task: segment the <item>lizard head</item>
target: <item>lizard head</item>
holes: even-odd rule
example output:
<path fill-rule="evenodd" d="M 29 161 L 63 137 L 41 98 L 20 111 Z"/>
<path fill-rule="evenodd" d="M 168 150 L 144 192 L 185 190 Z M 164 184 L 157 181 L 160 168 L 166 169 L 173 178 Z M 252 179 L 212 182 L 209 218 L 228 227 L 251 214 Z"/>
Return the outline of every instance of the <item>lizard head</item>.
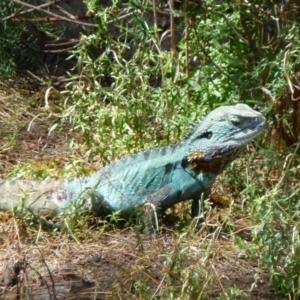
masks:
<path fill-rule="evenodd" d="M 194 131 L 189 135 L 185 141 L 189 148 L 189 161 L 196 163 L 206 163 L 226 160 L 227 162 L 231 161 L 235 158 L 235 154 L 244 146 L 249 142 L 262 133 L 266 126 L 266 119 L 262 114 L 254 110 L 247 105 L 243 104 L 238 104 L 233 106 L 223 106 L 214 110 L 203 119 L 199 125 L 195 126 Z"/>

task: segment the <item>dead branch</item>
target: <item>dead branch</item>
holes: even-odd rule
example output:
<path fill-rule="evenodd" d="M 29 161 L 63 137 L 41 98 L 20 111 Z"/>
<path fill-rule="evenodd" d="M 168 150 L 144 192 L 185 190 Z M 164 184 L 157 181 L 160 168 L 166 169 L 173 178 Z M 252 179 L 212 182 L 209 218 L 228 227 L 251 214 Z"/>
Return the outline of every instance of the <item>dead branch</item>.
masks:
<path fill-rule="evenodd" d="M 60 19 L 65 21 L 70 22 L 83 26 L 87 26 L 95 28 L 99 27 L 97 26 L 99 25 L 94 24 L 85 23 L 75 20 L 70 19 L 63 16 L 58 15 L 49 11 L 43 9 L 39 7 L 36 7 L 30 4 L 17 0 L 12 0 L 14 3 L 28 7 L 34 10 L 39 11 L 43 13 L 47 14 L 53 17 L 60 18 Z"/>

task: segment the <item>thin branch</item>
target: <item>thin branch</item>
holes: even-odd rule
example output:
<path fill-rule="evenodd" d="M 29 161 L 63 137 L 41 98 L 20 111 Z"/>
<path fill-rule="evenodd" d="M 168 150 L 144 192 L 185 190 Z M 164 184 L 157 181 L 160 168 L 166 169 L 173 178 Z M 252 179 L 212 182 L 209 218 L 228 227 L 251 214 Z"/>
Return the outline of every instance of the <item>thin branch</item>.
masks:
<path fill-rule="evenodd" d="M 65 21 L 75 23 L 82 26 L 87 26 L 92 27 L 97 29 L 98 25 L 76 21 L 76 19 L 82 19 L 94 17 L 91 15 L 81 16 L 75 17 L 73 16 L 74 19 L 70 19 L 43 9 L 41 8 L 45 7 L 50 6 L 57 3 L 58 1 L 60 2 L 61 0 L 55 0 L 51 2 L 48 2 L 39 6 L 34 6 L 23 2 L 18 0 L 12 0 L 14 3 L 25 6 L 25 7 L 29 7 L 30 9 L 18 13 L 14 13 L 0 20 L 0 22 L 3 22 L 14 18 L 17 16 L 26 14 L 36 10 L 54 17 L 55 18 L 40 18 L 37 20 L 42 22 L 49 21 Z M 141 13 L 141 11 L 139 10 L 135 10 L 133 11 L 128 13 L 124 15 L 120 16 L 115 19 L 108 21 L 107 24 L 110 24 L 128 17 L 136 13 Z M 20 20 L 21 18 L 16 20 L 16 21 L 20 21 Z M 68 13 L 65 10 L 64 13 Z M 22 19 L 21 21 L 26 21 L 25 20 Z"/>
<path fill-rule="evenodd" d="M 76 20 L 76 16 L 72 15 L 71 13 L 67 11 L 62 7 L 58 5 L 54 5 L 60 12 L 64 14 L 69 18 L 74 20 L 75 18 Z"/>
<path fill-rule="evenodd" d="M 174 11 L 175 5 L 174 0 L 170 0 L 169 2 L 170 8 L 170 29 L 171 47 L 172 55 L 175 56 L 176 54 L 176 47 L 175 30 L 175 24 Z"/>
<path fill-rule="evenodd" d="M 56 50 L 41 50 L 41 52 L 46 53 L 63 53 L 68 51 L 73 50 L 79 47 L 80 43 L 78 43 L 75 45 L 67 48 Z"/>
<path fill-rule="evenodd" d="M 11 19 L 15 22 L 20 22 L 33 23 L 50 22 L 58 22 L 65 21 L 60 18 L 54 17 L 47 17 L 30 19 L 25 17 L 14 17 Z M 94 18 L 94 15 L 92 14 L 88 14 L 90 15 L 80 15 L 74 16 L 74 19 L 78 20 L 83 19 L 87 19 Z"/>
<path fill-rule="evenodd" d="M 124 15 L 120 16 L 115 19 L 109 21 L 105 24 L 110 24 L 115 22 L 119 20 L 121 20 L 132 15 L 136 13 L 141 13 L 141 11 L 137 9 Z"/>
<path fill-rule="evenodd" d="M 190 45 L 189 41 L 190 25 L 189 7 L 189 3 L 188 1 L 185 5 L 184 11 L 185 27 L 184 33 L 185 37 L 185 66 L 186 78 L 190 78 L 190 48 L 189 50 Z M 189 105 L 190 101 L 190 92 L 188 92 L 187 97 L 187 105 Z"/>
<path fill-rule="evenodd" d="M 23 2 L 18 0 L 13 0 L 11 1 L 17 4 L 22 5 L 26 7 L 28 7 L 34 10 L 36 10 L 49 15 L 53 17 L 59 18 L 65 21 L 77 24 L 83 26 L 87 26 L 95 28 L 98 28 L 98 25 L 94 24 L 80 22 L 75 20 L 72 20 L 68 18 L 62 16 L 40 8 L 38 7 L 34 7 L 33 5 L 26 3 Z"/>
<path fill-rule="evenodd" d="M 73 45 L 80 42 L 80 40 L 78 39 L 70 39 L 64 42 L 59 42 L 61 43 L 56 42 L 52 44 L 51 43 L 45 44 L 45 47 L 59 47 Z"/>
<path fill-rule="evenodd" d="M 293 95 L 294 94 L 294 90 L 293 85 L 287 70 L 287 59 L 289 52 L 289 50 L 287 50 L 284 54 L 283 67 L 287 82 L 289 86 L 291 94 Z"/>
<path fill-rule="evenodd" d="M 3 22 L 13 18 L 17 16 L 29 13 L 35 10 L 36 9 L 50 6 L 56 2 L 58 1 L 51 1 L 53 2 L 48 2 L 39 6 L 23 11 L 11 14 L 11 15 L 4 18 L 0 20 L 0 22 Z M 57 0 L 59 1 L 61 0 Z"/>
<path fill-rule="evenodd" d="M 248 44 L 248 40 L 243 37 L 232 25 L 229 21 L 227 17 L 222 13 L 217 11 L 212 10 L 208 10 L 214 14 L 218 15 L 224 18 L 224 19 L 226 23 L 231 29 L 240 40 L 241 40 L 246 44 Z"/>
<path fill-rule="evenodd" d="M 154 27 L 155 33 L 157 40 L 157 44 L 156 42 L 154 43 L 156 47 L 158 52 L 160 53 L 161 51 L 161 40 L 159 36 L 158 25 L 158 24 L 157 5 L 156 0 L 153 0 L 152 5 L 153 5 L 153 9 Z M 162 81 L 164 84 L 165 78 L 165 76 L 162 61 L 161 56 L 159 56 L 159 59 L 161 63 L 161 67 L 160 69 L 161 73 Z"/>

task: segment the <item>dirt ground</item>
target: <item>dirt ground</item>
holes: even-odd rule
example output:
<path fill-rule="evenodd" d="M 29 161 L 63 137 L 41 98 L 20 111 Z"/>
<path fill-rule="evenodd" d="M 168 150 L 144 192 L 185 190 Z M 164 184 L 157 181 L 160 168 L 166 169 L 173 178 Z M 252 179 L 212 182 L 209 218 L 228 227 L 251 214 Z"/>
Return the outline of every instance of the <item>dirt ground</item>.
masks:
<path fill-rule="evenodd" d="M 231 299 L 284 299 L 275 295 L 268 283 L 268 276 L 265 271 L 258 266 L 258 262 L 248 256 L 245 251 L 238 249 L 234 244 L 234 240 L 231 236 L 205 239 L 197 234 L 193 238 L 189 237 L 178 240 L 173 231 L 166 231 L 158 238 L 152 241 L 142 234 L 139 242 L 132 228 L 104 233 L 94 232 L 91 239 L 83 239 L 78 243 L 71 240 L 58 233 L 54 234 L 39 233 L 33 236 L 17 224 L 12 217 L 8 221 L 1 223 L 1 248 L 0 268 L 3 278 L 1 284 L 1 299 L 24 299 L 28 295 L 30 299 L 143 299 L 135 289 L 136 285 L 143 283 L 149 290 L 149 294 L 155 295 L 162 289 L 168 289 L 167 285 L 173 276 L 174 286 L 186 283 L 184 278 L 176 278 L 182 275 L 181 271 L 171 267 L 170 258 L 175 253 L 174 249 L 185 249 L 184 255 L 189 258 L 188 262 L 180 262 L 180 267 L 188 269 L 198 268 L 203 272 L 198 284 L 205 289 L 204 299 L 215 299 L 234 287 L 245 292 L 246 296 L 242 298 L 235 297 Z M 182 257 L 177 253 L 178 257 L 172 257 L 181 261 Z M 212 243 L 208 251 L 206 243 Z"/>
<path fill-rule="evenodd" d="M 90 229 L 75 236 L 77 240 L 64 233 L 40 231 L 27 226 L 10 214 L 4 213 L 0 215 L 0 299 L 7 299 L 169 299 L 161 292 L 165 290 L 165 295 L 170 295 L 173 287 L 177 299 L 185 299 L 184 293 L 195 293 L 195 299 L 200 298 L 198 290 L 202 292 L 202 299 L 284 299 L 274 293 L 268 282 L 268 273 L 258 264 L 258 260 L 245 251 L 252 247 L 248 219 L 238 218 L 231 220 L 234 225 L 231 234 L 216 234 L 203 232 L 193 234 L 181 234 L 171 227 L 166 226 L 158 238 L 150 241 L 146 234 L 137 234 L 133 227 L 115 230 Z M 30 99 L 36 99 L 34 104 L 26 105 L 27 97 L 18 95 L 14 84 L 3 83 L 0 92 L 0 102 L 1 108 L 0 123 L 2 127 L 1 136 L 1 168 L 3 180 L 15 166 L 34 161 L 41 163 L 55 157 L 61 162 L 57 167 L 62 169 L 75 155 L 85 155 L 78 150 L 68 149 L 66 142 L 70 133 L 54 133 L 48 138 L 48 131 L 53 115 L 45 110 L 44 103 L 45 90 L 29 92 Z M 233 289 L 243 291 L 245 296 L 231 296 Z M 86 161 L 87 165 L 101 165 L 101 161 Z M 242 247 L 237 246 L 238 239 L 245 241 Z M 30 123 L 31 129 L 27 130 Z"/>

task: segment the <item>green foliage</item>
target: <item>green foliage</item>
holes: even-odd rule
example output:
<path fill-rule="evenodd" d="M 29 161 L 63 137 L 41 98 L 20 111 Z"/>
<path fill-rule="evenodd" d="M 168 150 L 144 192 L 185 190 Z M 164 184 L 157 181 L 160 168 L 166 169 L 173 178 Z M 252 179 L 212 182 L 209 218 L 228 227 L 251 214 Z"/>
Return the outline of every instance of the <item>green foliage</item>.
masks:
<path fill-rule="evenodd" d="M 259 246 L 260 259 L 265 263 L 270 273 L 270 279 L 276 289 L 291 299 L 299 299 L 300 295 L 299 270 L 300 266 L 300 254 L 299 215 L 300 208 L 299 199 L 300 188 L 298 179 L 299 177 L 299 156 L 295 154 L 290 154 L 285 157 L 283 153 L 279 153 L 275 160 L 269 161 L 268 176 L 276 183 L 269 187 L 262 187 L 260 183 L 254 182 L 249 186 L 245 192 L 247 198 L 251 198 L 254 203 L 252 210 L 252 217 L 258 222 L 254 232 L 254 236 Z M 265 194 L 260 197 L 256 196 L 261 189 Z M 277 171 L 284 170 L 281 174 Z M 282 163 L 278 163 L 281 159 Z"/>
<path fill-rule="evenodd" d="M 225 300 L 229 299 L 236 300 L 234 299 L 239 300 L 248 299 L 248 295 L 246 293 L 239 289 L 235 287 L 233 287 L 229 289 L 228 293 L 225 294 L 218 297 L 214 298 L 214 300 Z"/>
<path fill-rule="evenodd" d="M 190 58 L 195 59 L 198 66 L 204 58 L 199 45 L 202 37 L 198 33 L 212 29 L 199 27 L 197 22 L 191 25 L 189 39 L 182 39 L 178 53 L 175 56 L 174 51 L 163 51 L 160 45 L 160 33 L 155 25 L 142 15 L 151 16 L 152 5 L 145 0 L 139 8 L 142 12 L 134 12 L 136 2 L 129 2 L 123 9 L 132 15 L 130 20 L 117 22 L 110 27 L 111 21 L 119 17 L 119 12 L 112 7 L 105 9 L 96 9 L 94 1 L 92 7 L 99 23 L 99 31 L 89 36 L 82 36 L 81 45 L 73 54 L 77 59 L 80 73 L 78 80 L 79 84 L 73 86 L 67 97 L 68 110 L 73 113 L 67 115 L 76 129 L 80 129 L 83 133 L 88 144 L 95 146 L 95 150 L 101 153 L 102 157 L 109 161 L 114 157 L 142 149 L 146 149 L 158 144 L 174 142 L 182 136 L 182 128 L 193 123 L 209 110 L 224 103 L 223 96 L 227 104 L 238 100 L 237 94 L 231 86 L 235 84 L 225 76 L 228 83 L 224 85 L 218 77 L 211 81 L 211 75 L 207 75 L 215 65 L 193 69 L 189 65 Z M 103 49 L 102 53 L 97 59 L 93 59 L 89 50 L 91 46 Z M 185 50 L 189 42 L 195 50 L 187 56 Z M 112 28 L 119 31 L 119 35 L 115 36 L 111 34 Z M 108 148 L 107 141 L 113 141 Z M 223 86 L 219 91 L 217 85 Z M 231 61 L 223 62 L 230 65 Z M 192 69 L 189 73 L 187 68 Z"/>
<path fill-rule="evenodd" d="M 14 216 L 18 218 L 22 225 L 23 224 L 24 224 L 28 226 L 35 226 L 39 224 L 38 219 L 38 218 L 31 210 L 27 208 L 26 204 L 26 200 L 28 196 L 25 192 L 21 199 L 20 205 L 16 206 L 13 208 L 13 212 Z"/>
<path fill-rule="evenodd" d="M 286 96 L 283 92 L 286 86 L 285 69 L 290 69 L 288 63 L 283 64 L 285 45 L 291 50 L 290 41 L 295 39 L 298 30 L 292 28 L 288 37 L 281 32 L 289 29 L 290 24 L 281 20 L 279 25 L 273 22 L 272 15 L 267 10 L 271 4 L 262 4 L 257 11 L 257 3 L 253 0 L 253 5 L 220 3 L 208 0 L 205 5 L 190 3 L 175 11 L 181 23 L 173 30 L 181 32 L 181 38 L 176 49 L 163 50 L 161 39 L 170 33 L 160 29 L 160 20 L 157 25 L 153 20 L 153 4 L 147 1 L 123 3 L 117 0 L 111 7 L 101 7 L 94 1 L 87 1 L 88 6 L 94 14 L 98 25 L 98 31 L 87 36 L 82 35 L 80 45 L 71 55 L 77 59 L 79 75 L 71 76 L 79 82 L 67 94 L 68 119 L 72 122 L 74 130 L 81 130 L 85 137 L 87 143 L 107 161 L 131 152 L 161 144 L 176 142 L 183 134 L 182 129 L 198 120 L 208 111 L 220 105 L 235 103 L 239 101 L 260 107 L 265 106 L 265 111 L 270 111 L 272 103 L 268 100 Z M 101 49 L 101 54 L 95 58 L 92 54 L 91 47 Z M 296 60 L 295 49 L 290 55 L 290 60 Z M 259 24 L 253 16 L 258 14 L 262 21 Z M 270 43 L 270 37 L 279 43 Z M 288 126 L 284 123 L 284 130 L 288 130 Z M 123 18 L 123 14 L 131 16 Z M 277 30 L 278 25 L 283 31 Z M 260 101 L 248 99 L 261 99 Z"/>

